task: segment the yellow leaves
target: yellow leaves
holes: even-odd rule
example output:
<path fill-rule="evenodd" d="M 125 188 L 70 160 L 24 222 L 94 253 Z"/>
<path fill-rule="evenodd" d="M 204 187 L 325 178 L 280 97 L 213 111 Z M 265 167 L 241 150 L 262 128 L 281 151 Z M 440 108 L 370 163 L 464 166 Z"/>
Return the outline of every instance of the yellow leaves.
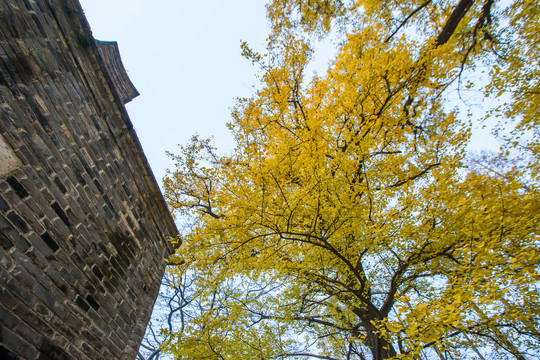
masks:
<path fill-rule="evenodd" d="M 267 6 L 267 15 L 270 21 L 272 32 L 272 37 L 278 37 L 288 31 L 296 31 L 299 29 L 314 33 L 320 36 L 329 32 L 332 25 L 335 25 L 336 19 L 340 19 L 342 23 L 346 21 L 346 14 L 355 8 L 354 1 L 324 0 L 307 1 L 273 0 Z"/>
<path fill-rule="evenodd" d="M 250 60 L 254 63 L 261 63 L 263 57 L 262 55 L 258 53 L 253 51 L 245 41 L 241 41 L 241 48 L 242 52 L 241 55 L 246 58 Z"/>
<path fill-rule="evenodd" d="M 193 274 L 198 303 L 185 334 L 177 341 L 176 353 L 189 358 L 202 358 L 216 350 L 225 359 L 281 356 L 278 350 L 305 346 L 295 335 L 313 339 L 316 348 L 336 358 L 343 358 L 348 346 L 357 347 L 382 339 L 389 353 L 400 340 L 405 350 L 397 358 L 413 358 L 430 344 L 449 348 L 462 346 L 455 336 L 462 331 L 492 332 L 502 324 L 513 324 L 523 332 L 537 323 L 538 283 L 539 192 L 529 168 L 538 169 L 539 148 L 533 146 L 525 165 L 512 164 L 508 157 L 479 159 L 477 166 L 464 160 L 472 121 L 446 108 L 443 99 L 449 95 L 461 65 L 470 66 L 476 53 L 485 51 L 485 45 L 472 46 L 469 60 L 464 62 L 463 49 L 468 49 L 481 6 L 475 3 L 450 40 L 437 47 L 432 44 L 454 8 L 455 2 L 443 0 L 436 5 L 422 1 L 400 2 L 400 7 L 369 0 L 355 2 L 274 0 L 269 6 L 269 16 L 274 27 L 266 57 L 242 44 L 243 55 L 262 66 L 261 88 L 250 98 L 239 100 L 229 127 L 238 143 L 231 155 L 219 156 L 207 140 L 195 138 L 174 157 L 177 166 L 165 180 L 166 198 L 172 209 L 190 223 L 175 261 L 181 274 Z M 305 31 L 327 31 L 336 17 L 349 17 L 350 30 L 327 74 L 307 83 L 303 73 L 313 53 Z M 521 58 L 494 69 L 494 92 L 509 84 L 519 90 L 522 81 L 504 72 L 526 60 Z M 520 114 L 523 104 L 536 104 L 533 95 L 513 103 L 512 114 Z M 528 35 L 536 24 L 515 30 Z M 532 79 L 522 88 L 535 90 Z"/>

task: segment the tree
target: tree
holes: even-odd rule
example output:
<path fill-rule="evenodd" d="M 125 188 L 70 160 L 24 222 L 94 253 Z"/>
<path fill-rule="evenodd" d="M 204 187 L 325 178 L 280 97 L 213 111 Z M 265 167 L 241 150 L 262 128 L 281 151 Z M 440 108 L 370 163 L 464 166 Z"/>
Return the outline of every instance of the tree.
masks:
<path fill-rule="evenodd" d="M 196 306 L 180 331 L 169 331 L 165 350 L 182 359 L 414 359 L 423 358 L 456 359 L 488 352 L 500 358 L 522 359 L 540 353 L 539 314 L 539 235 L 538 142 L 533 136 L 538 132 L 538 43 L 536 37 L 540 6 L 533 0 L 512 1 L 506 9 L 496 0 L 424 0 L 390 1 L 274 0 L 267 6 L 272 28 L 266 55 L 258 54 L 243 44 L 244 55 L 261 67 L 261 86 L 251 98 L 239 99 L 229 124 L 237 145 L 230 155 L 219 155 L 209 141 L 195 137 L 174 156 L 177 165 L 165 180 L 166 197 L 176 216 L 191 218 L 193 229 L 183 236 L 172 272 L 191 278 Z M 504 119 L 497 128 L 505 142 L 500 153 L 469 160 L 467 150 L 473 117 L 465 111 L 452 107 L 447 98 L 456 89 L 464 95 L 468 89 L 503 99 L 485 115 Z M 312 56 L 314 40 L 335 33 L 341 40 L 338 54 L 325 75 L 307 78 L 304 71 Z"/>
<path fill-rule="evenodd" d="M 163 349 L 162 345 L 169 340 L 169 336 L 174 333 L 181 333 L 191 315 L 190 309 L 194 308 L 196 299 L 192 297 L 193 292 L 191 284 L 195 278 L 185 273 L 179 274 L 183 278 L 177 279 L 178 274 L 168 271 L 165 275 L 161 283 L 161 288 L 157 298 L 151 318 L 142 341 L 140 347 L 136 360 L 158 360 L 163 358 Z M 164 358 L 169 358 L 166 354 Z"/>

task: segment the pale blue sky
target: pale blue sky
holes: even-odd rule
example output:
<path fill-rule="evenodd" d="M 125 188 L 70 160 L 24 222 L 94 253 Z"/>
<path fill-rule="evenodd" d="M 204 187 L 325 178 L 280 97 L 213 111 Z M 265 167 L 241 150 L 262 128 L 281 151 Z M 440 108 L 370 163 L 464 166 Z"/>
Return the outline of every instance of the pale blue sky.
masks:
<path fill-rule="evenodd" d="M 255 70 L 251 62 L 241 57 L 240 41 L 244 40 L 256 49 L 263 49 L 267 33 L 264 0 L 200 0 L 196 1 L 178 0 L 80 0 L 96 40 L 118 41 L 123 62 L 130 78 L 141 95 L 126 105 L 127 109 L 157 180 L 160 184 L 166 169 L 171 163 L 164 151 L 176 151 L 178 144 L 184 144 L 193 134 L 198 133 L 204 137 L 214 136 L 216 144 L 222 149 L 232 148 L 232 141 L 225 126 L 230 117 L 230 109 L 234 104 L 234 97 L 248 96 L 256 83 Z"/>
<path fill-rule="evenodd" d="M 214 136 L 214 143 L 222 150 L 232 149 L 233 143 L 225 124 L 230 118 L 230 110 L 235 102 L 235 97 L 249 96 L 256 81 L 256 68 L 247 60 L 241 57 L 240 41 L 247 41 L 254 50 L 263 51 L 268 30 L 265 9 L 266 0 L 153 0 L 80 0 L 96 39 L 118 42 L 124 65 L 132 81 L 141 95 L 126 106 L 144 150 L 156 178 L 160 184 L 167 168 L 172 164 L 164 151 L 176 152 L 179 144 L 185 144 L 195 132 L 204 137 Z M 487 148 L 496 149 L 497 145 L 488 130 L 476 128 L 469 148 L 477 150 Z M 335 49 L 327 42 L 319 45 L 317 60 L 310 68 L 323 72 Z M 450 94 L 453 105 L 481 113 L 480 109 L 486 105 L 485 99 L 479 98 L 465 104 L 455 92 Z"/>

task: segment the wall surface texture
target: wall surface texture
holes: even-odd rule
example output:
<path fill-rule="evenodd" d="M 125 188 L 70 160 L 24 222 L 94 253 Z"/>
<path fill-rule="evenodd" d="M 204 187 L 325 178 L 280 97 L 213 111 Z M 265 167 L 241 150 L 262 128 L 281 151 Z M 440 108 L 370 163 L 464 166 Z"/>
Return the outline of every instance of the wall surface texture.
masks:
<path fill-rule="evenodd" d="M 124 103 L 138 94 L 127 78 L 114 43 L 101 43 L 94 41 L 78 0 L 0 0 L 0 359 L 134 359 L 157 295 L 166 259 L 172 251 L 170 240 L 177 232 L 124 108 Z"/>

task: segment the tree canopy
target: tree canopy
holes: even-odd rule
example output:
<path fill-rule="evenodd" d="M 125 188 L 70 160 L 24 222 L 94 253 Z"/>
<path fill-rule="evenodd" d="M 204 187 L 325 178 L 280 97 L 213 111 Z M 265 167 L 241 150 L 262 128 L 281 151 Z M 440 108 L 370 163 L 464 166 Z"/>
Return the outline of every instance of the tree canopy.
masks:
<path fill-rule="evenodd" d="M 189 222 L 170 270 L 190 285 L 189 298 L 182 307 L 182 325 L 170 334 L 164 349 L 180 359 L 448 359 L 476 358 L 523 359 L 540 354 L 539 147 L 539 62 L 540 4 L 535 0 L 355 0 L 272 0 L 267 6 L 271 32 L 266 50 L 260 54 L 243 43 L 243 54 L 260 68 L 260 85 L 249 98 L 238 99 L 229 126 L 237 145 L 230 154 L 220 154 L 208 140 L 195 137 L 174 156 L 176 164 L 165 180 L 165 195 L 173 213 Z M 306 73 L 318 40 L 329 36 L 338 40 L 337 54 L 324 75 Z M 480 123 L 489 124 L 500 141 L 500 151 L 473 155 L 469 150 L 471 130 Z M 480 110 L 466 106 L 471 95 L 489 100 Z"/>

